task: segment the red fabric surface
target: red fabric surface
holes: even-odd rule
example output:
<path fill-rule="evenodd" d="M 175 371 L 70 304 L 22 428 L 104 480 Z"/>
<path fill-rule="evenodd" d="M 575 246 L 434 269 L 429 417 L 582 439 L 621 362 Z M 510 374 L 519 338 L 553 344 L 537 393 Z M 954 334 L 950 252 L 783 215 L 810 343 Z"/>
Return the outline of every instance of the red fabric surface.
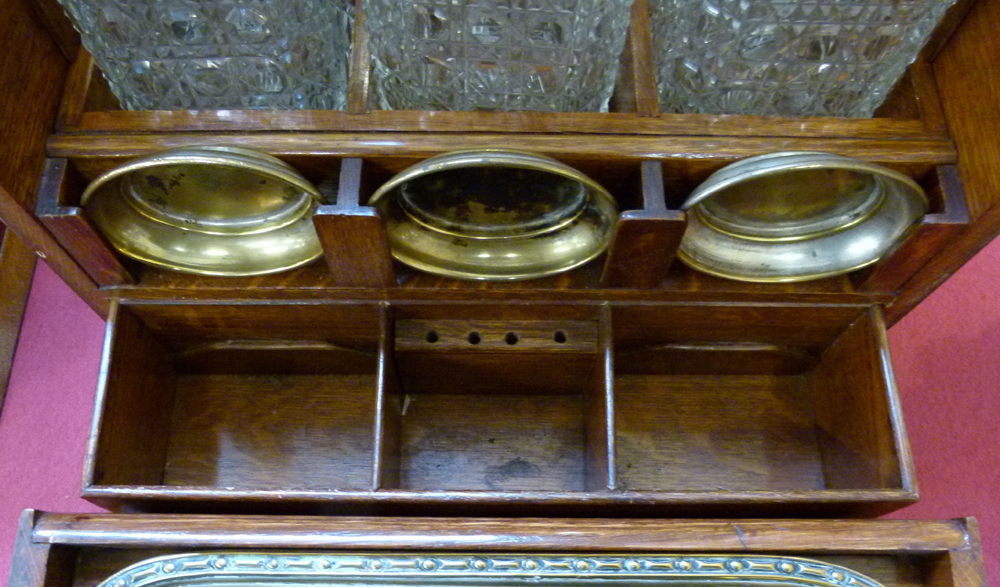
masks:
<path fill-rule="evenodd" d="M 893 515 L 904 518 L 944 518 L 975 515 L 980 521 L 988 576 L 1000 577 L 1000 504 L 994 494 L 1000 493 L 1000 468 L 998 464 L 1000 397 L 1000 277 L 1000 240 L 992 244 L 890 331 L 891 348 L 920 487 L 922 501 Z M 0 578 L 6 581 L 19 513 L 25 508 L 67 512 L 100 511 L 78 496 L 104 331 L 103 322 L 42 263 L 38 265 L 6 400 L 0 419 Z"/>

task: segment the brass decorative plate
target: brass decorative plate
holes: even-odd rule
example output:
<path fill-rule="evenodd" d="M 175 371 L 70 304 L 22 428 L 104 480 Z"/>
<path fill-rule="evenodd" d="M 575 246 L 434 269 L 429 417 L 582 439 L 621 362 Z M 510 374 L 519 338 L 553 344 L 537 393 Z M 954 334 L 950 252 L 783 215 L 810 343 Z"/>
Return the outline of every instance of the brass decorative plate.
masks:
<path fill-rule="evenodd" d="M 249 552 L 245 553 L 201 553 L 152 558 L 128 567 L 102 582 L 98 587 L 236 586 L 257 587 L 263 585 L 381 585 L 385 587 L 453 585 L 495 585 L 499 586 L 551 584 L 567 586 L 647 584 L 652 585 L 771 587 L 786 585 L 792 587 L 883 587 L 880 583 L 845 567 L 803 558 L 749 555 L 577 556 L 465 554 L 316 554 Z"/>
<path fill-rule="evenodd" d="M 677 256 L 692 268 L 723 277 L 745 281 L 768 282 L 802 281 L 845 273 L 875 262 L 893 247 L 928 209 L 927 196 L 911 178 L 881 166 L 843 156 L 824 153 L 783 152 L 751 158 L 732 164 L 713 174 L 691 194 L 682 208 L 688 211 L 688 225 Z"/>
<path fill-rule="evenodd" d="M 278 272 L 308 263 L 323 253 L 312 223 L 312 215 L 320 202 L 319 192 L 291 167 L 276 158 L 246 149 L 223 147 L 187 147 L 166 151 L 131 161 L 102 175 L 88 186 L 81 200 L 87 216 L 117 250 L 144 263 L 177 271 L 206 275 L 245 276 Z"/>
<path fill-rule="evenodd" d="M 401 172 L 378 190 L 369 200 L 384 216 L 394 258 L 426 272 L 457 278 L 484 280 L 510 280 L 534 278 L 566 271 L 592 260 L 606 249 L 617 217 L 617 204 L 606 190 L 581 172 L 547 157 L 515 151 L 483 150 L 448 153 L 431 158 Z"/>

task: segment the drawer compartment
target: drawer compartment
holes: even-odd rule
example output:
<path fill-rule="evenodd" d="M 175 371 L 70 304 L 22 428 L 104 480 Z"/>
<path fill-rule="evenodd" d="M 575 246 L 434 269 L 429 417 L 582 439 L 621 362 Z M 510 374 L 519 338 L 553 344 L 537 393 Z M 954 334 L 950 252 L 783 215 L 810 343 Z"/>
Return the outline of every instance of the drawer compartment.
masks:
<path fill-rule="evenodd" d="M 784 490 L 793 491 L 886 489 L 906 485 L 905 438 L 893 434 L 895 404 L 890 363 L 881 355 L 886 346 L 880 314 L 872 309 L 839 333 L 829 309 L 784 308 L 768 310 L 732 307 L 724 310 L 663 308 L 619 309 L 614 323 L 623 325 L 616 331 L 615 406 L 619 486 L 634 491 L 693 491 L 709 487 L 724 491 Z M 730 330 L 712 329 L 710 319 L 733 326 Z M 803 324 L 804 328 L 781 329 L 780 325 Z M 644 323 L 642 330 L 628 327 Z"/>
<path fill-rule="evenodd" d="M 878 307 L 704 304 L 633 305 L 302 302 L 266 303 L 151 303 L 120 301 L 112 307 L 82 495 L 104 506 L 158 510 L 213 511 L 220 507 L 251 511 L 337 512 L 356 511 L 549 513 L 670 511 L 685 516 L 741 510 L 784 516 L 803 511 L 856 515 L 888 511 L 917 499 L 912 465 L 891 372 L 884 327 Z"/>

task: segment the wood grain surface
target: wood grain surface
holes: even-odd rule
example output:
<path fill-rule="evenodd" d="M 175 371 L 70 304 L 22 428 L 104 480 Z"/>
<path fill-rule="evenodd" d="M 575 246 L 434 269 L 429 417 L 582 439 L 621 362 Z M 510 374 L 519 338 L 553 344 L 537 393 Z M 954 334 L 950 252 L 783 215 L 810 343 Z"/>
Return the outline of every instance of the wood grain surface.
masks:
<path fill-rule="evenodd" d="M 262 547 L 352 549 L 372 548 L 411 550 L 431 549 L 466 550 L 592 552 L 628 550 L 638 552 L 689 552 L 694 551 L 745 552 L 912 554 L 972 551 L 977 546 L 967 520 L 922 521 L 918 520 L 774 520 L 552 519 L 524 518 L 516 520 L 481 518 L 284 517 L 276 516 L 69 514 L 42 514 L 34 524 L 30 540 L 37 543 L 72 546 L 189 548 Z"/>
<path fill-rule="evenodd" d="M 23 244 L 15 233 L 0 230 L 0 412 L 1 414 L 21 326 L 22 319 L 27 302 L 32 276 L 34 272 L 36 257 L 35 252 Z"/>

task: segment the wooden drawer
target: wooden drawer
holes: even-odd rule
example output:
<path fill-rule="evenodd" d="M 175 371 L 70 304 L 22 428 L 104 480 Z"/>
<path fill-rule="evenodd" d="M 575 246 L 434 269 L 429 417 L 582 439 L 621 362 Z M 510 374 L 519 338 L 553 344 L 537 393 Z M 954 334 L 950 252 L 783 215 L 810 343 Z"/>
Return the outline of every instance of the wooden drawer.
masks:
<path fill-rule="evenodd" d="M 383 512 L 609 513 L 699 515 L 733 512 L 789 516 L 800 512 L 854 515 L 884 512 L 916 500 L 917 492 L 880 312 L 877 307 L 746 304 L 555 304 L 302 302 L 174 303 L 116 302 L 109 323 L 82 495 L 108 507 L 209 511 Z"/>
<path fill-rule="evenodd" d="M 122 584 L 141 584 L 159 576 L 183 584 L 184 575 L 210 579 L 216 575 L 238 585 L 243 575 L 246 584 L 298 582 L 309 576 L 346 576 L 386 584 L 452 584 L 463 577 L 478 584 L 544 583 L 547 579 L 575 585 L 607 581 L 608 576 L 649 585 L 683 581 L 683 574 L 694 575 L 683 584 L 726 582 L 738 584 L 872 585 L 869 579 L 885 587 L 985 587 L 977 528 L 974 519 L 943 521 L 797 521 L 559 520 L 372 518 L 319 518 L 157 515 L 62 515 L 27 511 L 22 515 L 9 587 L 94 587 L 126 567 L 156 556 L 189 555 L 188 564 L 178 561 L 156 565 L 140 575 L 132 574 Z M 776 577 L 755 582 L 770 560 Z M 797 560 L 773 565 L 777 557 L 805 557 L 819 564 Z M 842 568 L 815 572 L 824 565 Z"/>

